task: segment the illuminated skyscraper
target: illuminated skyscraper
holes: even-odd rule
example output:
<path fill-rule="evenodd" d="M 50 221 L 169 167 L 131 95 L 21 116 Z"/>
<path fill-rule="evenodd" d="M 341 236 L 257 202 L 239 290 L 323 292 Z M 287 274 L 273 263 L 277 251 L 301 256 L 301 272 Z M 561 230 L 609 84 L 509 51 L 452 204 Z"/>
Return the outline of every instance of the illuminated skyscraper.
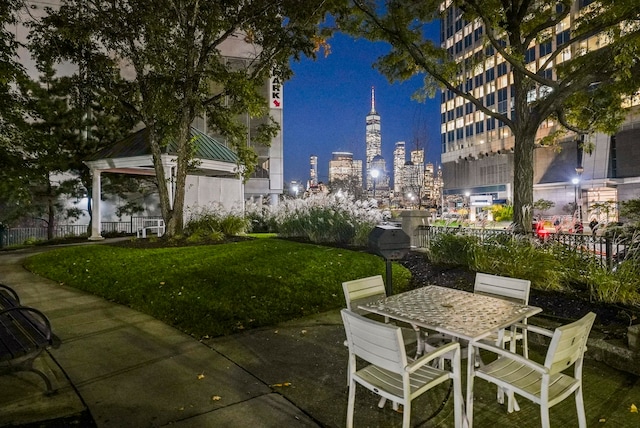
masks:
<path fill-rule="evenodd" d="M 366 177 L 367 191 L 373 188 L 373 181 L 370 172 L 372 168 L 372 161 L 377 156 L 381 156 L 381 136 L 380 117 L 376 111 L 375 106 L 375 90 L 373 86 L 371 89 L 371 111 L 366 117 L 366 135 L 365 139 L 366 145 L 366 169 L 367 179 Z"/>
<path fill-rule="evenodd" d="M 310 172 L 309 185 L 312 186 L 317 186 L 318 184 L 318 159 L 316 155 L 311 155 L 310 158 Z"/>
<path fill-rule="evenodd" d="M 332 152 L 332 158 L 329 163 L 329 183 L 334 184 L 339 181 L 342 186 L 349 185 L 349 186 L 346 190 L 353 191 L 357 187 L 362 187 L 362 160 L 353 160 L 353 154 L 349 152 Z"/>
<path fill-rule="evenodd" d="M 406 159 L 406 153 L 405 142 L 401 141 L 396 142 L 394 153 L 393 161 L 394 181 L 393 189 L 395 194 L 399 194 L 402 192 L 403 182 L 403 169 Z"/>

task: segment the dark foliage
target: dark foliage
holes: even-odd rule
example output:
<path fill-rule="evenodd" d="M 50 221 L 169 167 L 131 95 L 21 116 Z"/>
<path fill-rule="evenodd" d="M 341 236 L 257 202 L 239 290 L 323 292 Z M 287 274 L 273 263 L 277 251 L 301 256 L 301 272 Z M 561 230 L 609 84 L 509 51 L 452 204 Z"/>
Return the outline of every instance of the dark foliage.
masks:
<path fill-rule="evenodd" d="M 591 310 L 597 314 L 596 324 L 594 328 L 604 333 L 605 338 L 620 339 L 625 337 L 627 326 L 640 322 L 640 308 L 592 302 L 585 290 L 578 290 L 571 293 L 531 289 L 530 304 L 544 309 L 540 316 L 564 323 L 578 319 Z M 411 287 L 415 288 L 428 285 L 435 285 L 469 291 L 473 290 L 475 273 L 459 267 L 439 266 L 431 264 L 423 253 L 411 252 L 401 262 L 412 274 Z"/>

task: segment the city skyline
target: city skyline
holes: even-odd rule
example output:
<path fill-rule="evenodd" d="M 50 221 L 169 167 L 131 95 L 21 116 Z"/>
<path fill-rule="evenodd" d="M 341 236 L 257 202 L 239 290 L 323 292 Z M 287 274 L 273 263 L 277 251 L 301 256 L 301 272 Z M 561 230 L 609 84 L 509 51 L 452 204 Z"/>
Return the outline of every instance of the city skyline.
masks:
<path fill-rule="evenodd" d="M 374 43 L 337 33 L 329 42 L 332 53 L 327 57 L 313 61 L 306 59 L 292 65 L 295 76 L 285 84 L 283 101 L 284 109 L 283 135 L 284 139 L 284 178 L 286 182 L 293 180 L 305 182 L 309 179 L 310 156 L 317 156 L 319 181 L 328 182 L 328 167 L 332 152 L 344 151 L 353 153 L 355 159 L 366 161 L 366 117 L 371 109 L 371 88 L 375 86 L 376 110 L 381 119 L 382 155 L 388 165 L 392 164 L 395 145 L 397 141 L 405 141 L 408 153 L 414 146 L 414 140 L 418 138 L 425 143 L 426 160 L 435 164 L 440 164 L 440 111 L 439 98 L 429 99 L 423 104 L 411 99 L 411 95 L 422 86 L 422 80 L 419 76 L 402 83 L 390 84 L 371 64 L 389 49 L 384 43 Z"/>

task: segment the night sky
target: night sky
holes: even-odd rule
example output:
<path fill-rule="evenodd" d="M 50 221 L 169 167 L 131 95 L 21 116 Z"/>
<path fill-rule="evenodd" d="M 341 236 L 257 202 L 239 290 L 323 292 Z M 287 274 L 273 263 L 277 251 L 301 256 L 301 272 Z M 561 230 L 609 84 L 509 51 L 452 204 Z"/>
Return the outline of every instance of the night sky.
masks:
<path fill-rule="evenodd" d="M 319 181 L 328 182 L 328 163 L 334 150 L 352 152 L 355 159 L 362 159 L 365 166 L 365 118 L 371 108 L 371 86 L 375 87 L 376 109 L 381 119 L 382 154 L 387 162 L 387 169 L 392 172 L 392 155 L 396 141 L 406 141 L 407 155 L 417 138 L 424 142 L 427 160 L 439 165 L 440 155 L 440 112 L 439 97 L 420 103 L 411 99 L 412 94 L 422 85 L 422 77 L 418 76 L 402 83 L 390 84 L 385 77 L 372 67 L 374 61 L 389 50 L 388 45 L 381 42 L 373 43 L 339 34 L 329 40 L 331 54 L 326 58 L 321 55 L 316 61 L 305 59 L 293 65 L 294 77 L 285 83 L 283 104 L 284 108 L 284 181 L 298 180 L 306 183 L 309 177 L 309 156 L 314 155 L 318 156 Z M 434 29 L 434 38 L 438 35 L 438 25 Z"/>

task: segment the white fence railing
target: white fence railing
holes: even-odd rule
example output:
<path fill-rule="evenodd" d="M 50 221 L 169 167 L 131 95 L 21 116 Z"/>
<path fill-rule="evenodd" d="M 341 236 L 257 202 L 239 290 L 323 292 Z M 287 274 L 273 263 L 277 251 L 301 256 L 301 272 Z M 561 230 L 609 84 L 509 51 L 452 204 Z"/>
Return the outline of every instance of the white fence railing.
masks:
<path fill-rule="evenodd" d="M 40 241 L 46 241 L 48 238 L 48 227 L 3 228 L 0 225 L 0 248 L 7 247 Z M 126 222 L 101 222 L 101 230 L 103 235 L 113 233 L 134 234 L 150 221 L 155 222 L 163 218 L 150 216 L 151 217 L 132 217 L 130 221 Z M 57 225 L 52 230 L 52 239 L 61 238 L 89 236 L 89 225 Z"/>

